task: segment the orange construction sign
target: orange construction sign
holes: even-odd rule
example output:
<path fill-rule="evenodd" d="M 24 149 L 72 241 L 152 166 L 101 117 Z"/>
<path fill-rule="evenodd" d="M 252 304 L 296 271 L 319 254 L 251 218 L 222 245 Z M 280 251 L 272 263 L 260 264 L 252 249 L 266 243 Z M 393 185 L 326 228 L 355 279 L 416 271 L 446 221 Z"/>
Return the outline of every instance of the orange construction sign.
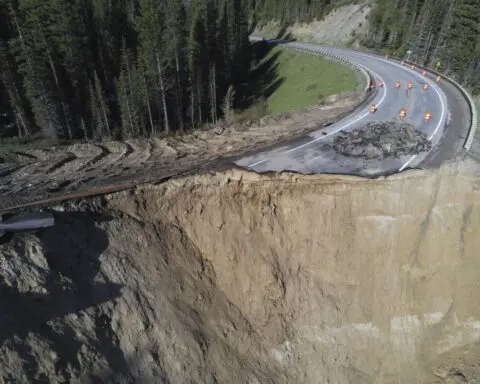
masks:
<path fill-rule="evenodd" d="M 439 76 L 437 76 L 436 82 L 439 83 L 441 79 L 441 77 Z"/>
<path fill-rule="evenodd" d="M 375 113 L 376 109 L 376 105 L 374 104 L 372 104 L 370 109 L 370 113 L 372 114 Z"/>
<path fill-rule="evenodd" d="M 410 91 L 413 87 L 413 84 L 414 83 L 410 82 L 408 84 L 408 88 Z"/>
<path fill-rule="evenodd" d="M 424 119 L 427 123 L 430 119 L 431 117 L 431 112 L 427 111 L 425 115 Z"/>
<path fill-rule="evenodd" d="M 397 81 L 395 85 L 395 86 L 397 89 L 400 88 L 400 81 Z"/>
<path fill-rule="evenodd" d="M 426 91 L 427 90 L 429 86 L 428 83 L 425 83 L 423 87 L 424 90 Z"/>
<path fill-rule="evenodd" d="M 400 111 L 400 117 L 401 119 L 405 118 L 406 114 L 406 109 L 404 108 L 403 107 Z"/>

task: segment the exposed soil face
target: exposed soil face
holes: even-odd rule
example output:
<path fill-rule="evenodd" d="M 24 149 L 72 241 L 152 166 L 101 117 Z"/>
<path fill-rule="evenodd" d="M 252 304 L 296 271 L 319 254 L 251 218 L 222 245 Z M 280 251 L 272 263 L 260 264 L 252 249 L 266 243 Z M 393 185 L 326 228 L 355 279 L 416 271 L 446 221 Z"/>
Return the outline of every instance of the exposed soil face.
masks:
<path fill-rule="evenodd" d="M 279 174 L 259 175 L 238 170 L 175 180 L 158 185 L 58 207 L 56 227 L 3 239 L 0 248 L 1 260 L 0 374 L 4 382 L 47 382 L 186 383 L 431 383 L 476 382 L 480 376 L 480 308 L 476 303 L 480 294 L 478 279 L 480 239 L 480 166 L 469 159 L 431 171 L 412 171 L 378 180 L 343 176 Z"/>
<path fill-rule="evenodd" d="M 322 44 L 345 45 L 351 43 L 358 48 L 359 42 L 367 32 L 369 23 L 368 18 L 372 9 L 372 5 L 367 2 L 363 2 L 360 4 L 349 4 L 335 8 L 320 20 L 316 20 L 309 23 L 296 23 L 283 29 L 280 22 L 271 22 L 255 30 L 252 35 L 269 38 L 289 36 L 302 41 L 311 41 Z"/>
<path fill-rule="evenodd" d="M 347 156 L 362 157 L 368 158 L 397 157 L 403 155 L 411 155 L 430 150 L 432 146 L 427 134 L 416 130 L 414 126 L 405 122 L 378 122 L 374 121 L 369 123 L 363 128 L 358 130 L 342 133 L 335 137 L 333 145 L 336 151 Z"/>
<path fill-rule="evenodd" d="M 349 114 L 367 97 L 363 92 L 349 92 L 344 94 L 331 96 L 322 101 L 322 105 L 316 105 L 297 112 L 285 113 L 276 117 L 266 117 L 258 121 L 228 126 L 218 126 L 188 135 L 163 139 L 133 140 L 122 142 L 106 142 L 99 144 L 85 144 L 39 150 L 32 150 L 0 157 L 0 208 L 9 206 L 14 199 L 33 200 L 52 195 L 82 190 L 95 186 L 126 182 L 145 182 L 157 180 L 186 171 L 223 156 L 233 156 L 279 142 L 328 125 Z"/>

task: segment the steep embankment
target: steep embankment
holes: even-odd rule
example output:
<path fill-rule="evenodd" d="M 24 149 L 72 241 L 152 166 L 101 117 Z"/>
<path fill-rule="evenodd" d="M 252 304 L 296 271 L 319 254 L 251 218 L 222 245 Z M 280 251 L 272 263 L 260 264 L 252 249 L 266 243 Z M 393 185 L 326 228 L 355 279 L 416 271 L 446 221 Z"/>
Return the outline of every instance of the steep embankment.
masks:
<path fill-rule="evenodd" d="M 1 246 L 2 293 L 0 371 L 4 381 L 27 382 L 31 380 L 94 382 L 95 377 L 104 382 L 239 383 L 441 383 L 472 382 L 480 377 L 480 308 L 477 304 L 479 294 L 480 165 L 468 160 L 433 171 L 414 171 L 380 180 L 320 175 L 304 176 L 291 174 L 261 175 L 238 171 L 197 176 L 109 196 L 101 205 L 99 199 L 61 208 L 56 226 L 38 234 L 17 236 Z"/>
<path fill-rule="evenodd" d="M 351 43 L 357 43 L 363 36 L 367 32 L 369 23 L 367 19 L 373 5 L 367 2 L 359 4 L 352 4 L 336 7 L 323 18 L 309 23 L 296 23 L 284 29 L 279 22 L 270 22 L 260 25 L 253 33 L 253 35 L 267 38 L 291 36 L 301 41 L 310 41 L 323 44 L 332 44 L 345 45 Z"/>

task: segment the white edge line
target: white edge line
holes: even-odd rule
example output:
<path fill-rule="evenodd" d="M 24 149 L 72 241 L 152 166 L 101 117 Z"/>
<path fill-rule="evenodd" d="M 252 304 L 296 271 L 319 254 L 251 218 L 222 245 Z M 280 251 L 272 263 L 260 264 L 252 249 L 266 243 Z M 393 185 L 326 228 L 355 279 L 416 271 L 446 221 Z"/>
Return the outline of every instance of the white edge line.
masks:
<path fill-rule="evenodd" d="M 418 78 L 423 79 L 434 89 L 441 102 L 441 115 L 438 123 L 433 133 L 429 137 L 428 139 L 430 142 L 440 128 L 444 119 L 445 111 L 445 104 L 436 84 L 426 77 L 420 74 L 415 70 L 409 70 L 402 65 L 384 58 L 376 58 L 375 56 L 365 55 L 358 52 L 354 52 L 374 59 L 386 61 L 408 72 L 413 72 Z M 287 154 L 321 140 L 340 131 L 357 122 L 369 115 L 369 111 L 356 119 L 328 134 L 317 138 L 283 153 L 283 154 Z M 403 164 L 399 171 L 400 172 L 404 170 L 418 155 L 413 155 L 407 162 Z M 355 63 L 371 73 L 379 79 L 385 84 L 382 78 L 378 74 L 358 63 Z M 382 104 L 387 94 L 387 89 L 384 85 L 384 94 L 377 105 L 377 106 Z M 267 161 L 268 159 L 262 160 L 247 166 L 250 168 Z"/>
<path fill-rule="evenodd" d="M 365 54 L 360 52 L 355 52 L 354 50 L 354 54 L 358 54 L 358 55 L 376 59 L 380 61 L 386 61 L 408 72 L 413 72 L 414 75 L 421 79 L 425 79 L 426 82 L 430 84 L 435 91 L 440 100 L 441 106 L 441 115 L 438 123 L 433 133 L 429 137 L 428 139 L 430 142 L 440 128 L 444 119 L 445 111 L 446 111 L 445 104 L 441 95 L 438 88 L 437 84 L 432 81 L 426 76 L 421 75 L 415 70 L 410 70 L 404 66 L 393 61 L 387 59 Z M 403 164 L 399 171 L 400 172 L 404 170 L 418 155 L 413 155 L 407 162 Z"/>
<path fill-rule="evenodd" d="M 406 68 L 400 64 L 388 60 L 384 58 L 377 58 L 377 60 L 382 60 L 387 61 L 403 69 L 408 72 L 412 72 L 418 77 L 425 80 L 426 82 L 430 84 L 435 91 L 440 100 L 441 104 L 441 115 L 438 123 L 435 129 L 428 139 L 430 142 L 432 139 L 440 128 L 444 119 L 445 111 L 446 110 L 444 101 L 438 89 L 437 84 L 432 81 L 426 76 L 421 75 L 415 70 L 410 70 Z M 413 155 L 407 162 L 403 164 L 399 171 L 402 172 L 418 155 Z M 372 56 L 367 56 L 370 57 Z"/>
<path fill-rule="evenodd" d="M 297 147 L 291 149 L 282 153 L 283 154 L 287 154 L 309 145 L 315 142 L 325 139 L 325 138 L 347 128 L 349 126 L 359 121 L 364 118 L 370 114 L 370 112 L 367 112 L 356 119 L 352 121 L 347 124 L 342 126 L 336 130 L 329 133 L 323 136 L 319 137 Z M 384 80 L 375 72 L 371 70 L 366 68 L 362 65 L 355 63 L 365 69 L 365 70 L 370 72 L 376 77 L 384 84 L 385 84 Z M 386 97 L 387 93 L 387 87 L 384 85 L 382 88 L 384 89 L 384 93 L 381 99 L 376 105 L 378 106 L 382 104 Z M 250 168 L 267 161 L 268 159 L 262 160 L 249 165 L 246 167 Z"/>

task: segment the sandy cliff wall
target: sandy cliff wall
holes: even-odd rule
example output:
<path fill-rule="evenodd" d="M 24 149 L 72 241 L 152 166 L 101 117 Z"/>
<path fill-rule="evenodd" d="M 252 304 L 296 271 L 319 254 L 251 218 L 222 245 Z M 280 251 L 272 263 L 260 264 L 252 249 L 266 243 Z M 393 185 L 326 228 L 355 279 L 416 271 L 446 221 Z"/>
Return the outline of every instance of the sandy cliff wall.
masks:
<path fill-rule="evenodd" d="M 239 171 L 188 178 L 109 197 L 101 209 L 90 201 L 75 210 L 103 212 L 111 217 L 99 219 L 91 213 L 61 213 L 56 227 L 34 235 L 17 236 L 1 246 L 1 265 L 5 282 L 2 295 L 13 304 L 3 311 L 14 316 L 33 301 L 34 318 L 17 323 L 3 319 L 3 344 L 0 350 L 0 372 L 6 378 L 25 379 L 42 373 L 52 380 L 80 378 L 81 382 L 113 376 L 118 383 L 142 378 L 143 382 L 200 383 L 441 383 L 474 382 L 480 377 L 480 281 L 478 277 L 480 262 L 480 166 L 469 159 L 434 171 L 414 171 L 380 180 L 320 175 L 306 176 L 288 174 L 265 176 Z M 38 307 L 39 296 L 48 304 Z"/>

